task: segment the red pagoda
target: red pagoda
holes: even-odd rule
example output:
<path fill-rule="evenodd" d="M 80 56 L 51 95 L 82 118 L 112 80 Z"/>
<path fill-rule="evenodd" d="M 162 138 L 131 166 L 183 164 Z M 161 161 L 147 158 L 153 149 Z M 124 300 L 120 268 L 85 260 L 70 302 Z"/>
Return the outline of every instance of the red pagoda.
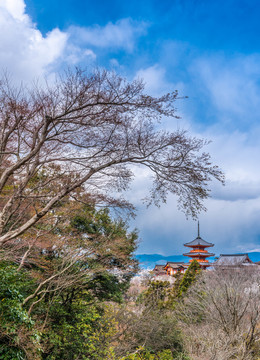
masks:
<path fill-rule="evenodd" d="M 184 246 L 192 248 L 189 253 L 185 253 L 182 255 L 186 256 L 191 257 L 190 263 L 194 260 L 194 259 L 198 261 L 202 269 L 203 268 L 204 269 L 210 265 L 209 260 L 208 262 L 207 257 L 213 256 L 216 254 L 210 253 L 204 248 L 212 247 L 215 245 L 204 240 L 200 237 L 200 233 L 199 222 L 198 223 L 198 234 L 197 238 L 192 241 L 188 243 L 184 244 Z"/>

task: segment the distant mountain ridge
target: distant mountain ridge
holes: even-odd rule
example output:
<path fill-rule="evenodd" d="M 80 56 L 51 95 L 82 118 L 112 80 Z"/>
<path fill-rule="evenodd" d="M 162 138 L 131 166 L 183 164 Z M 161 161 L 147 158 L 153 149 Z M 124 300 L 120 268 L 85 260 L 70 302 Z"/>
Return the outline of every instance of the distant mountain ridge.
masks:
<path fill-rule="evenodd" d="M 149 268 L 153 269 L 156 264 L 165 264 L 169 261 L 176 262 L 189 262 L 189 258 L 187 256 L 179 255 L 173 255 L 165 256 L 158 254 L 139 254 L 135 256 L 139 262 L 141 268 L 145 268 L 145 269 Z M 248 255 L 250 259 L 254 262 L 256 262 L 260 261 L 260 252 L 249 252 Z M 216 257 L 211 257 L 213 258 L 208 260 L 212 262 L 216 259 L 217 255 Z"/>

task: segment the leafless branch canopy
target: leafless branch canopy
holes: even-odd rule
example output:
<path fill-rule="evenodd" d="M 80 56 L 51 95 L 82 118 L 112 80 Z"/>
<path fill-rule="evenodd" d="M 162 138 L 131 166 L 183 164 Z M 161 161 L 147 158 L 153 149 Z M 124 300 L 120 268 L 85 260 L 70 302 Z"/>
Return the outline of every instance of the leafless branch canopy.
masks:
<path fill-rule="evenodd" d="M 125 190 L 134 175 L 129 165 L 133 164 L 142 165 L 150 169 L 154 177 L 154 185 L 151 191 L 151 199 L 157 203 L 160 199 L 165 200 L 168 191 L 178 194 L 181 208 L 188 214 L 195 215 L 203 206 L 201 201 L 209 195 L 208 182 L 213 177 L 223 182 L 223 175 L 217 167 L 211 165 L 209 155 L 200 152 L 206 141 L 189 137 L 183 130 L 172 133 L 154 130 L 154 122 L 165 116 L 176 117 L 174 105 L 178 95 L 177 91 L 158 98 L 145 95 L 143 91 L 143 84 L 138 81 L 129 83 L 113 73 L 102 71 L 90 75 L 78 70 L 60 78 L 53 84 L 31 90 L 21 88 L 15 89 L 5 78 L 0 83 L 0 246 L 20 236 L 36 224 L 61 202 L 68 195 L 76 197 L 79 189 L 93 197 L 97 196 L 105 201 L 112 192 Z"/>
<path fill-rule="evenodd" d="M 231 359 L 252 360 L 258 358 L 259 350 L 260 330 L 259 332 L 260 309 L 259 269 L 255 265 L 254 267 L 231 269 L 218 269 L 214 271 L 208 271 L 203 273 L 198 281 L 194 284 L 185 300 L 179 307 L 179 315 L 180 325 L 186 336 L 187 344 L 193 359 L 227 360 Z"/>

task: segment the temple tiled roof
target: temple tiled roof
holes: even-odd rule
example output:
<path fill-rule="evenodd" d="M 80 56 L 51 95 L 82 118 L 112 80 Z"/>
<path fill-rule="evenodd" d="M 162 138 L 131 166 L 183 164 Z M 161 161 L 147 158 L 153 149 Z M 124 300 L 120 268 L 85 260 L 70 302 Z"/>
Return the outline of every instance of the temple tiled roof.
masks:
<path fill-rule="evenodd" d="M 155 265 L 154 270 L 158 270 L 159 271 L 163 269 L 165 265 L 157 265 L 159 264 Z"/>
<path fill-rule="evenodd" d="M 167 264 L 163 267 L 166 268 L 167 266 L 172 268 L 174 269 L 178 269 L 180 266 L 184 267 L 184 262 L 167 262 Z"/>
<path fill-rule="evenodd" d="M 153 268 L 153 272 L 157 274 L 158 275 L 164 275 L 166 274 L 166 270 L 164 269 L 165 265 L 157 265 L 159 264 L 155 265 L 154 270 Z"/>
<path fill-rule="evenodd" d="M 249 254 L 220 254 L 220 257 L 211 265 L 230 266 L 238 266 L 250 264 L 254 264 L 250 259 L 248 255 Z"/>

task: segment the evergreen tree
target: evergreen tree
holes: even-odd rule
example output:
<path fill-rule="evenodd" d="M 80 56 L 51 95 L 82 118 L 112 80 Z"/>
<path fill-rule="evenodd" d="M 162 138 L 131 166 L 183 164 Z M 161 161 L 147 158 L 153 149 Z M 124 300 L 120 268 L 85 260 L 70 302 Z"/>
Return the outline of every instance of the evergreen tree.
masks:
<path fill-rule="evenodd" d="M 201 268 L 197 260 L 193 260 L 188 268 L 184 274 L 182 279 L 179 284 L 175 284 L 179 287 L 175 289 L 176 293 L 176 297 L 178 297 L 178 298 L 184 295 L 192 284 L 193 284 L 201 270 Z"/>

